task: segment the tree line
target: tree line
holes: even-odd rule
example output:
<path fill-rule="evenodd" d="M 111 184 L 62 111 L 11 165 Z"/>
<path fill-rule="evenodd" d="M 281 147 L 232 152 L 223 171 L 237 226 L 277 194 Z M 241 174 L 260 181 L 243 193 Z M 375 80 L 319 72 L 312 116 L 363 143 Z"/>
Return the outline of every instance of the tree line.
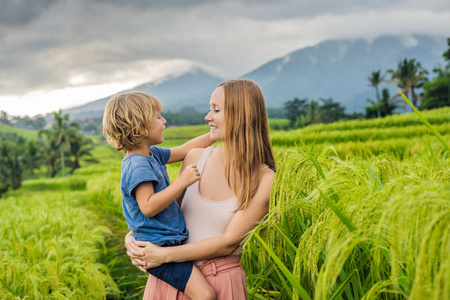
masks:
<path fill-rule="evenodd" d="M 74 122 L 70 122 L 67 114 L 63 115 L 61 110 L 54 113 L 55 123 L 49 130 L 40 130 L 37 138 L 28 140 L 15 133 L 0 133 L 0 196 L 10 189 L 17 189 L 21 187 L 23 178 L 26 177 L 31 178 L 35 177 L 35 171 L 43 169 L 47 177 L 55 177 L 58 172 L 61 171 L 61 176 L 65 177 L 66 167 L 69 167 L 69 174 L 71 174 L 77 169 L 81 167 L 80 160 L 83 157 L 87 157 L 87 161 L 97 162 L 91 154 L 93 147 L 93 141 L 81 134 L 81 130 L 80 125 Z"/>

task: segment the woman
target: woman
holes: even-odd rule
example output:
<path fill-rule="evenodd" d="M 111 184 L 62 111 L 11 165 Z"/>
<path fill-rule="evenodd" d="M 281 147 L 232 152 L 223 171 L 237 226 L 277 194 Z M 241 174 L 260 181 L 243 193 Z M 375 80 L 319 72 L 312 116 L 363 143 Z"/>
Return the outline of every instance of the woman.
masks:
<path fill-rule="evenodd" d="M 266 110 L 263 96 L 258 86 L 250 80 L 240 79 L 227 81 L 219 85 L 212 94 L 210 102 L 210 110 L 205 119 L 211 127 L 211 140 L 223 142 L 221 146 L 204 149 L 195 149 L 188 153 L 181 167 L 180 172 L 189 164 L 196 164 L 202 176 L 200 180 L 187 188 L 179 201 L 189 232 L 189 237 L 185 244 L 172 247 L 159 247 L 147 242 L 136 242 L 129 233 L 126 239 L 128 254 L 136 265 L 143 271 L 167 262 L 180 262 L 194 260 L 203 274 L 216 291 L 217 299 L 247 299 L 245 274 L 239 263 L 241 249 L 240 245 L 246 236 L 268 212 L 271 186 L 275 173 L 275 164 L 270 143 Z M 154 277 L 149 276 L 143 299 L 187 299 L 182 293 Z"/>

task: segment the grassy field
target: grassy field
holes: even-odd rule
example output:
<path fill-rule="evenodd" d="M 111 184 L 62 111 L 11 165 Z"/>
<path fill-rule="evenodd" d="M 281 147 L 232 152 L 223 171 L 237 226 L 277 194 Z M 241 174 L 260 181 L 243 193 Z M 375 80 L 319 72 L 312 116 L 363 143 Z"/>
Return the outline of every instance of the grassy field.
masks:
<path fill-rule="evenodd" d="M 34 130 L 30 130 L 12 127 L 4 124 L 0 123 L 0 133 L 15 133 L 28 139 L 33 139 L 37 138 L 38 134 L 38 131 Z"/>
<path fill-rule="evenodd" d="M 374 120 L 341 122 L 288 131 L 271 130 L 278 170 L 271 197 L 270 213 L 248 238 L 244 247 L 244 260 L 250 299 L 450 299 L 450 201 L 450 159 L 444 147 L 420 122 L 413 113 Z M 25 180 L 21 189 L 10 192 L 0 200 L 0 299 L 140 299 L 147 277 L 132 266 L 124 251 L 123 238 L 128 230 L 121 211 L 121 197 L 119 187 L 121 154 L 99 141 L 93 153 L 100 162 L 96 164 L 82 163 L 82 168 L 67 178 L 44 178 Z M 165 131 L 166 147 L 176 146 L 194 136 L 207 132 L 208 126 L 170 128 Z M 449 143 L 450 110 L 446 108 L 427 112 L 425 116 Z M 179 163 L 168 167 L 170 179 L 176 179 Z M 285 122 L 276 120 L 272 124 Z"/>

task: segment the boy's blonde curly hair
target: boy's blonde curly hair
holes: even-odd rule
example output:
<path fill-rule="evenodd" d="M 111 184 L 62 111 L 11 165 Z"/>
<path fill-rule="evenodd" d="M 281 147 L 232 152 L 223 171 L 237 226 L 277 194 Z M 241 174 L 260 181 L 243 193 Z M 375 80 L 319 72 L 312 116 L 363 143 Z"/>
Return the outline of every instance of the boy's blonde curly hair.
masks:
<path fill-rule="evenodd" d="M 119 151 L 124 150 L 131 150 L 138 147 L 143 137 L 147 136 L 147 129 L 150 124 L 155 113 L 160 113 L 162 109 L 162 105 L 158 99 L 148 94 L 140 92 L 133 92 L 125 94 L 116 94 L 112 96 L 106 105 L 103 118 L 103 132 L 108 143 L 114 148 Z"/>

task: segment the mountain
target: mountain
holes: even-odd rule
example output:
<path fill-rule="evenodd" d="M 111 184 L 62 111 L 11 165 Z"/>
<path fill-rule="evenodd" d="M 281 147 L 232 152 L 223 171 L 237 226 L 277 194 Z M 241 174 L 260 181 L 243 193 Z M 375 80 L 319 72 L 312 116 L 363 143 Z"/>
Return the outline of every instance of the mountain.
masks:
<path fill-rule="evenodd" d="M 169 76 L 162 79 L 144 84 L 122 92 L 129 92 L 136 91 L 148 93 L 158 98 L 162 103 L 164 110 L 180 111 L 184 106 L 190 106 L 195 108 L 200 111 L 208 111 L 208 104 L 211 94 L 215 86 L 225 80 L 207 73 L 199 68 L 195 68 L 187 72 L 181 74 Z M 85 105 L 64 110 L 64 114 L 69 114 L 70 120 L 77 121 L 89 119 L 95 119 L 102 118 L 105 106 L 110 97 L 106 97 L 86 104 Z M 53 115 L 48 118 L 52 119 Z"/>
<path fill-rule="evenodd" d="M 432 69 L 439 63 L 444 63 L 442 55 L 447 46 L 445 37 L 415 36 L 402 37 L 396 36 L 382 36 L 371 41 L 363 39 L 351 40 L 329 40 L 312 47 L 304 48 L 268 62 L 255 70 L 242 76 L 256 82 L 262 89 L 266 99 L 267 107 L 280 107 L 283 103 L 296 97 L 318 100 L 320 98 L 330 98 L 343 104 L 348 112 L 357 111 L 363 111 L 363 107 L 368 105 L 366 99 L 375 99 L 375 93 L 374 88 L 368 86 L 368 77 L 372 71 L 381 70 L 395 69 L 399 61 L 404 58 L 415 59 L 421 63 L 423 67 L 431 73 Z M 393 96 L 397 90 L 390 84 L 386 83 L 379 86 L 389 88 Z M 385 77 L 390 80 L 390 75 Z"/>
<path fill-rule="evenodd" d="M 363 111 L 363 107 L 368 105 L 366 99 L 375 99 L 375 92 L 373 88 L 368 86 L 368 77 L 372 72 L 380 69 L 384 72 L 388 69 L 395 69 L 399 61 L 404 58 L 414 58 L 421 63 L 423 67 L 431 73 L 432 69 L 439 63 L 444 63 L 442 55 L 447 48 L 446 37 L 416 36 L 382 36 L 371 41 L 363 39 L 349 40 L 331 40 L 325 41 L 315 46 L 303 48 L 268 62 L 241 77 L 254 80 L 262 89 L 266 99 L 267 107 L 282 107 L 283 103 L 296 97 L 313 99 L 330 98 L 343 104 L 348 112 L 357 111 Z M 181 74 L 167 77 L 157 81 L 144 84 L 127 91 L 140 91 L 155 95 L 162 103 L 165 110 L 180 111 L 185 106 L 192 106 L 201 111 L 206 111 L 210 95 L 216 85 L 225 80 L 207 73 L 198 67 L 188 72 Z M 63 111 L 70 115 L 71 120 L 85 120 L 91 118 L 102 118 L 104 106 L 110 97 L 94 101 L 82 106 Z M 393 96 L 397 90 L 390 84 L 381 84 L 381 88 L 388 87 Z"/>

